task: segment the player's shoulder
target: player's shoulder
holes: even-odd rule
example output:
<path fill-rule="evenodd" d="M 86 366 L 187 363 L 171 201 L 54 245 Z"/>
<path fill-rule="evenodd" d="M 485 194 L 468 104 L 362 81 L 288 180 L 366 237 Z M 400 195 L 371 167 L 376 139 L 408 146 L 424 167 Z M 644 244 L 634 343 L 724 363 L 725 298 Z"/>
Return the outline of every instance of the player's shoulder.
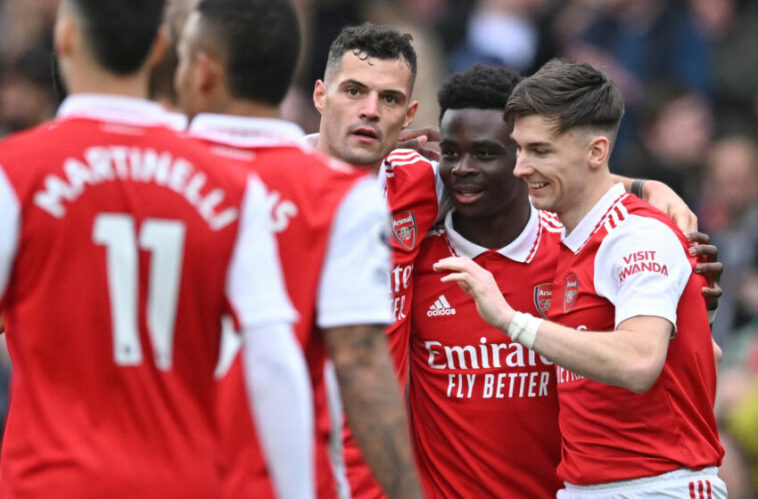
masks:
<path fill-rule="evenodd" d="M 386 156 L 385 161 L 386 168 L 389 170 L 396 169 L 423 171 L 434 171 L 435 163 L 414 150 L 410 149 L 395 149 Z"/>
<path fill-rule="evenodd" d="M 659 233 L 667 234 L 672 233 L 681 240 L 684 236 L 675 224 L 672 219 L 659 209 L 631 194 L 626 194 L 609 209 L 602 221 L 606 234 L 622 235 L 627 233 L 638 234 L 644 231 L 647 237 Z"/>
<path fill-rule="evenodd" d="M 5 156 L 26 151 L 31 148 L 39 151 L 40 149 L 49 147 L 51 141 L 59 137 L 63 138 L 70 133 L 66 128 L 61 126 L 63 123 L 58 120 L 52 120 L 30 128 L 10 134 L 0 140 L 0 154 Z"/>

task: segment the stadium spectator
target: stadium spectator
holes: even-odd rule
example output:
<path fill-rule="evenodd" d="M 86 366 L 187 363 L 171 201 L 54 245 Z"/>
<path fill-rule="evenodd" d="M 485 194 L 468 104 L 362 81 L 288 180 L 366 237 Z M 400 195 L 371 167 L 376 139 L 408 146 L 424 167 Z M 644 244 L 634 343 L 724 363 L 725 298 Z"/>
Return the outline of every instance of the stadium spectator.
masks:
<path fill-rule="evenodd" d="M 714 324 L 714 335 L 718 341 L 727 344 L 729 336 L 750 323 L 758 312 L 758 300 L 753 289 L 758 287 L 758 201 L 758 146 L 754 140 L 745 136 L 726 136 L 713 143 L 705 156 L 706 170 L 703 183 L 703 200 L 699 211 L 703 226 L 712 236 L 713 241 L 721 248 L 721 260 L 726 264 L 721 286 L 729 290 L 721 300 L 719 313 Z"/>
<path fill-rule="evenodd" d="M 675 82 L 660 81 L 645 88 L 645 94 L 639 107 L 639 126 L 633 140 L 620 147 L 619 156 L 612 168 L 620 174 L 637 178 L 649 178 L 659 180 L 667 184 L 685 200 L 689 206 L 696 207 L 699 203 L 699 192 L 703 166 L 703 159 L 711 142 L 714 131 L 713 117 L 709 103 L 702 94 Z"/>

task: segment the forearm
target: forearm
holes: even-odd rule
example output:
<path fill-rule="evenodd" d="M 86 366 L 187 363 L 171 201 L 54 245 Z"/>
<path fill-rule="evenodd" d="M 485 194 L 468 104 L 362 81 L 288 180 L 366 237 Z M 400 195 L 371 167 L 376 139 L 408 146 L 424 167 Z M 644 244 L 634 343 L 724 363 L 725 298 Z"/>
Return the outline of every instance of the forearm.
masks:
<path fill-rule="evenodd" d="M 408 436 L 407 424 L 401 395 L 387 349 L 383 325 L 360 325 L 325 330 L 325 334 L 335 368 L 347 418 L 364 458 L 389 498 L 407 498 L 422 497 Z"/>
<path fill-rule="evenodd" d="M 604 383 L 623 387 L 636 392 L 643 392 L 651 386 L 659 375 L 665 360 L 666 347 L 662 348 L 659 341 L 639 341 L 639 332 L 620 329 L 609 332 L 579 331 L 545 320 L 540 326 L 532 348 L 536 352 L 568 370 L 587 378 Z"/>
<path fill-rule="evenodd" d="M 252 404 L 252 412 L 278 497 L 296 499 L 313 497 L 315 492 L 312 457 L 313 433 L 313 404 L 309 378 L 303 354 L 289 325 L 278 324 L 254 329 L 245 333 L 244 360 L 246 381 Z"/>

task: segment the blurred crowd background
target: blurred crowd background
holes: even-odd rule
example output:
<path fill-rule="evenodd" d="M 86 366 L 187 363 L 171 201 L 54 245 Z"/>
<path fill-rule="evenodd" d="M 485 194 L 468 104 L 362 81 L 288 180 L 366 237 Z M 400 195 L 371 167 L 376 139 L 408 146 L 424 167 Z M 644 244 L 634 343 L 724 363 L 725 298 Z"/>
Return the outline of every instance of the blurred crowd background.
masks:
<path fill-rule="evenodd" d="M 294 0 L 301 12 L 305 37 L 299 74 L 284 106 L 286 117 L 301 124 L 308 133 L 318 130 L 318 117 L 311 100 L 314 81 L 322 76 L 329 45 L 342 27 L 368 20 L 412 33 L 419 56 L 419 76 L 414 96 L 421 104 L 414 126 L 437 125 L 436 93 L 444 76 L 477 63 L 503 64 L 528 76 L 550 57 L 559 56 L 590 62 L 604 69 L 621 86 L 628 106 L 611 166 L 617 174 L 662 180 L 676 190 L 698 214 L 701 229 L 718 245 L 725 270 L 721 282 L 724 292 L 712 334 L 724 350 L 716 408 L 727 453 L 721 472 L 733 498 L 757 498 L 758 482 L 758 0 Z M 52 29 L 59 0 L 0 0 L 0 137 L 50 119 L 65 94 L 55 76 L 52 49 Z M 0 414 L 4 413 L 10 370 L 6 356 L 0 367 Z M 170 76 L 156 79 L 156 93 L 170 103 Z"/>

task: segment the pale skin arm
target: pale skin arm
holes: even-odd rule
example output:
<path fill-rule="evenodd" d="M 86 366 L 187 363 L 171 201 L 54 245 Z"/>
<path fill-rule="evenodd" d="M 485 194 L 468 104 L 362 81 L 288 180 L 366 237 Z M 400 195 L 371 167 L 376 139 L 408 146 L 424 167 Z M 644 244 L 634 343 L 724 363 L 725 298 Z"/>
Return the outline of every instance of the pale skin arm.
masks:
<path fill-rule="evenodd" d="M 408 429 L 401 395 L 388 352 L 383 325 L 357 325 L 352 326 L 328 328 L 324 330 L 324 337 L 335 368 L 344 407 L 348 420 L 364 458 L 387 496 L 391 498 L 422 498 L 422 494 L 409 441 Z"/>
<path fill-rule="evenodd" d="M 649 316 L 636 316 L 623 321 L 614 332 L 579 331 L 544 320 L 539 328 L 532 350 L 571 371 L 593 380 L 626 388 L 640 394 L 650 388 L 658 377 L 664 365 L 669 341 L 673 328 L 670 322 L 662 318 Z M 436 272 L 449 272 L 440 279 L 444 282 L 457 282 L 475 301 L 478 310 L 483 319 L 491 325 L 505 332 L 516 313 L 502 295 L 491 273 L 467 258 L 451 257 L 438 261 L 434 266 Z"/>
<path fill-rule="evenodd" d="M 646 180 L 642 187 L 642 193 L 643 199 L 655 207 L 667 214 L 682 231 L 686 234 L 697 231 L 697 217 L 676 192 L 664 183 L 652 180 Z M 613 182 L 622 183 L 627 192 L 631 192 L 632 183 L 635 179 L 612 174 Z"/>

